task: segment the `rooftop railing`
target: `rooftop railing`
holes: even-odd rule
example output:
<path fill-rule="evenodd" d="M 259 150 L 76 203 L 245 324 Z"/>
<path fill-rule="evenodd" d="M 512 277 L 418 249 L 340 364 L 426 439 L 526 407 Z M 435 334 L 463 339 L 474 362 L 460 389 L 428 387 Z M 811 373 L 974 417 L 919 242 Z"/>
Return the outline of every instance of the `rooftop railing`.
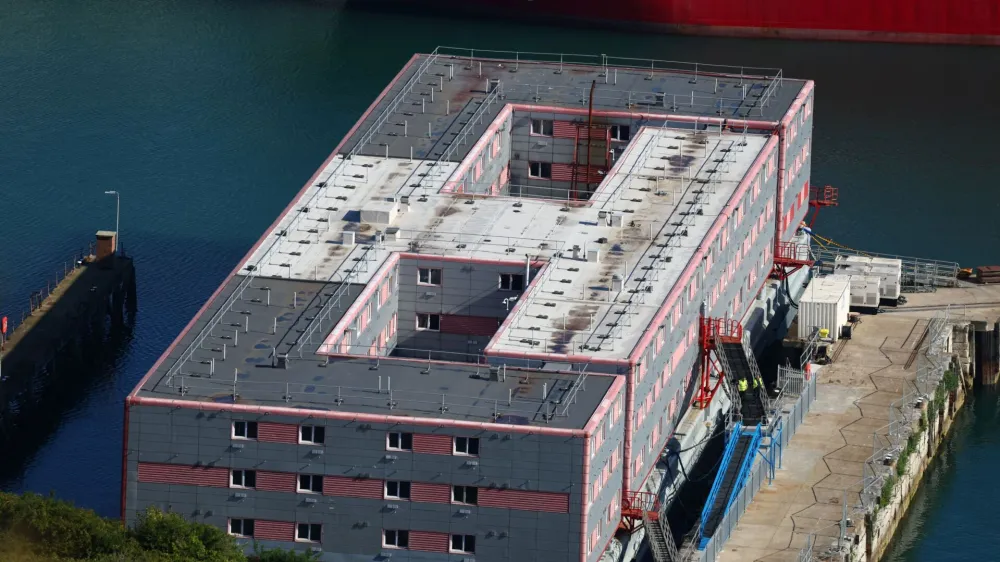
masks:
<path fill-rule="evenodd" d="M 218 376 L 211 378 L 187 375 L 179 375 L 172 391 L 181 396 L 200 396 L 215 402 L 284 405 L 293 405 L 307 412 L 310 407 L 326 410 L 356 411 L 360 408 L 386 411 L 390 414 L 399 409 L 402 415 L 410 415 L 414 412 L 430 416 L 479 418 L 489 422 L 544 425 L 558 418 L 568 418 L 570 406 L 575 403 L 577 394 L 583 387 L 582 381 L 585 371 L 581 371 L 575 382 L 570 383 L 551 377 L 533 383 L 533 396 L 519 390 L 538 374 L 498 368 L 497 383 L 509 386 L 505 396 L 489 398 L 452 393 L 427 392 L 418 390 L 393 388 L 392 377 L 373 374 L 369 377 L 376 386 L 329 385 L 310 383 L 241 380 L 238 368 L 231 380 L 225 380 Z M 485 380 L 490 376 L 489 366 L 483 365 L 478 377 Z M 441 367 L 429 364 L 427 371 Z M 505 382 L 508 377 L 515 377 L 511 383 Z M 413 380 L 403 374 L 401 380 Z"/>

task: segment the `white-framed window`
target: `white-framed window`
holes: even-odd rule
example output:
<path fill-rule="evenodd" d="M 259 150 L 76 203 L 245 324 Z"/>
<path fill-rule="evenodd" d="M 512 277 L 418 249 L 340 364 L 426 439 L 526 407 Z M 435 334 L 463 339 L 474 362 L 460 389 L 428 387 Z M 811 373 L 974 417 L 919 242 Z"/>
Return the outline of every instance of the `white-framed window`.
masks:
<path fill-rule="evenodd" d="M 303 444 L 323 444 L 325 440 L 325 427 L 323 426 L 301 425 L 299 432 L 299 442 Z"/>
<path fill-rule="evenodd" d="M 552 175 L 552 164 L 543 162 L 529 162 L 529 172 L 528 174 L 529 178 L 547 179 L 551 179 Z"/>
<path fill-rule="evenodd" d="M 385 488 L 384 490 L 386 499 L 410 499 L 411 482 L 406 481 L 397 481 L 387 480 L 385 483 Z"/>
<path fill-rule="evenodd" d="M 322 530 L 322 524 L 302 523 L 298 523 L 296 531 L 296 540 L 306 542 L 321 542 Z"/>
<path fill-rule="evenodd" d="M 465 437 L 454 437 L 454 453 L 461 455 L 469 455 L 474 456 L 479 454 L 479 438 Z"/>
<path fill-rule="evenodd" d="M 610 129 L 610 136 L 612 140 L 619 141 L 626 141 L 630 140 L 630 126 L 626 125 L 612 125 Z"/>
<path fill-rule="evenodd" d="M 440 331 L 440 315 L 434 314 L 418 313 L 416 316 L 417 323 L 416 328 L 417 330 Z"/>
<path fill-rule="evenodd" d="M 298 482 L 297 491 L 301 493 L 323 493 L 323 476 L 319 475 L 300 474 L 298 477 Z"/>
<path fill-rule="evenodd" d="M 408 548 L 408 530 L 383 530 L 383 546 L 393 548 Z"/>
<path fill-rule="evenodd" d="M 230 519 L 229 524 L 229 534 L 238 537 L 252 538 L 254 534 L 254 519 Z"/>
<path fill-rule="evenodd" d="M 252 470 L 231 470 L 231 488 L 256 488 L 256 471 Z"/>
<path fill-rule="evenodd" d="M 244 439 L 257 439 L 258 431 L 258 426 L 257 422 L 247 421 L 233 421 L 232 434 L 233 438 Z"/>
<path fill-rule="evenodd" d="M 553 121 L 545 119 L 531 119 L 531 134 L 537 135 L 552 136 L 553 134 Z"/>
<path fill-rule="evenodd" d="M 413 436 L 411 433 L 393 432 L 389 432 L 387 435 L 387 450 L 412 451 L 413 447 Z"/>
<path fill-rule="evenodd" d="M 456 485 L 452 487 L 452 501 L 456 503 L 472 505 L 478 505 L 478 488 L 473 486 L 466 486 Z"/>
<path fill-rule="evenodd" d="M 453 534 L 451 537 L 450 551 L 456 553 L 475 554 L 475 535 L 469 535 Z"/>
<path fill-rule="evenodd" d="M 423 285 L 427 285 L 440 286 L 442 281 L 442 270 L 435 268 L 418 268 L 418 284 Z"/>
<path fill-rule="evenodd" d="M 525 278 L 523 274 L 500 274 L 500 290 L 509 291 L 519 291 L 524 290 L 524 280 Z"/>

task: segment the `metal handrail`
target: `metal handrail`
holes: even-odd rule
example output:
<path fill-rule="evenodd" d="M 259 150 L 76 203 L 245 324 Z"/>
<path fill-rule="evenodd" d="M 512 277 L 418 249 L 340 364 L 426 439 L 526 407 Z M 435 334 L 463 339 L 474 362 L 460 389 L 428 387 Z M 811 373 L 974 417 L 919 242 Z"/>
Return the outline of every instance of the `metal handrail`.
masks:
<path fill-rule="evenodd" d="M 522 394 L 511 394 L 508 399 L 485 399 L 479 396 L 392 389 L 387 376 L 387 387 L 367 387 L 305 383 L 247 381 L 179 375 L 178 394 L 188 395 L 195 389 L 208 396 L 227 395 L 238 399 L 251 392 L 253 402 L 295 403 L 300 404 L 311 402 L 302 397 L 311 397 L 315 403 L 342 405 L 349 404 L 384 408 L 390 410 L 407 407 L 398 403 L 403 402 L 431 411 L 447 412 L 450 407 L 458 407 L 470 410 L 472 414 L 491 419 L 504 415 L 517 415 L 533 419 L 547 414 L 545 399 L 526 397 Z M 274 400 L 260 398 L 260 393 L 274 392 Z M 314 390 L 306 393 L 306 387 Z"/>
<path fill-rule="evenodd" d="M 640 70 L 687 72 L 701 74 L 724 74 L 749 78 L 759 77 L 766 78 L 773 78 L 782 76 L 782 70 L 778 68 L 708 64 L 693 62 L 627 57 L 615 57 L 606 55 L 542 52 L 477 49 L 448 46 L 439 46 L 432 52 L 441 56 L 447 56 L 472 62 L 476 60 L 500 60 L 530 63 L 559 63 L 563 64 L 597 66 L 604 68 L 624 68 Z"/>
<path fill-rule="evenodd" d="M 279 236 L 271 242 L 255 262 L 247 266 L 248 273 L 212 317 L 196 338 L 167 371 L 166 377 L 167 385 L 200 346 L 230 310 L 237 299 L 241 299 L 245 289 L 252 286 L 253 279 L 257 276 L 263 262 L 279 247 L 286 236 Z M 338 174 L 346 170 L 348 161 L 363 150 L 364 146 L 369 142 L 416 84 L 429 67 L 438 59 L 437 48 L 422 63 L 389 105 L 383 110 L 372 125 L 349 152 L 346 157 L 341 158 L 334 169 L 322 181 L 328 183 Z M 311 207 L 313 202 L 326 188 L 316 190 L 304 205 L 302 205 L 288 223 L 282 229 L 286 232 L 290 232 L 303 216 L 309 213 L 302 209 Z"/>
<path fill-rule="evenodd" d="M 378 252 L 376 246 L 367 246 L 357 261 L 340 282 L 337 290 L 327 301 L 316 315 L 310 321 L 298 340 L 298 345 L 295 350 L 301 359 L 304 345 L 312 341 L 312 336 L 330 314 L 335 304 L 339 305 L 341 297 L 350 288 L 352 278 L 358 277 L 362 267 L 367 267 L 371 254 Z"/>

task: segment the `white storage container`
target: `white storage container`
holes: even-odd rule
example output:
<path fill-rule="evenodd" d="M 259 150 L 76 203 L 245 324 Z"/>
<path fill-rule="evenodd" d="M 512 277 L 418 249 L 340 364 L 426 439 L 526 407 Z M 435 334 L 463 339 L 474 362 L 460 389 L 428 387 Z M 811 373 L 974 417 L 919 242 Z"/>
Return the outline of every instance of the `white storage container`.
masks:
<path fill-rule="evenodd" d="M 847 323 L 850 304 L 850 280 L 841 276 L 816 277 L 808 285 L 799 302 L 798 323 L 798 336 L 803 339 L 808 338 L 811 334 L 814 328 L 829 330 L 830 337 L 835 341 L 839 340 L 841 327 Z"/>
<path fill-rule="evenodd" d="M 877 276 L 853 275 L 850 277 L 851 287 L 851 306 L 855 307 L 872 308 L 877 308 L 880 304 L 882 285 L 882 278 Z"/>

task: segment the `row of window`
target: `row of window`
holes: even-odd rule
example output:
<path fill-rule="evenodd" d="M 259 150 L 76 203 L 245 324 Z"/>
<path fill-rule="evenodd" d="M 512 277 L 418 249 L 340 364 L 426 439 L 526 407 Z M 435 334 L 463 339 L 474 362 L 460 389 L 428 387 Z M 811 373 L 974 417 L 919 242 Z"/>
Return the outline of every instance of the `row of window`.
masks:
<path fill-rule="evenodd" d="M 322 542 L 322 524 L 310 523 L 296 523 L 295 541 L 317 543 Z M 475 554 L 476 539 L 475 535 L 451 534 L 449 544 L 449 552 L 463 554 Z M 410 539 L 408 530 L 383 530 L 382 537 L 382 547 L 405 549 L 409 548 Z M 255 534 L 256 520 L 245 518 L 243 519 L 230 519 L 228 531 L 230 535 L 242 538 L 254 538 Z"/>
<path fill-rule="evenodd" d="M 524 284 L 525 278 L 523 274 L 501 273 L 499 276 L 498 286 L 499 290 L 510 291 L 519 291 L 524 289 Z M 418 268 L 418 285 L 441 286 L 443 277 L 441 268 L 424 268 Z"/>
<path fill-rule="evenodd" d="M 411 496 L 412 481 L 405 481 L 388 480 L 384 482 L 383 499 L 410 500 Z M 255 489 L 257 485 L 257 471 L 251 470 L 231 469 L 230 488 Z M 478 505 L 478 488 L 473 486 L 452 485 L 451 498 L 452 503 L 468 505 Z M 323 493 L 323 475 L 299 474 L 297 480 L 297 493 Z"/>
<path fill-rule="evenodd" d="M 452 453 L 458 455 L 478 456 L 480 448 L 480 439 L 475 437 L 453 437 L 452 442 Z M 397 451 L 413 451 L 413 434 L 402 432 L 388 432 L 386 439 L 386 449 Z M 308 425 L 300 425 L 299 430 L 299 444 L 325 444 L 325 430 L 324 426 Z M 258 439 L 258 422 L 250 421 L 233 421 L 232 426 L 232 438 L 254 440 Z"/>
<path fill-rule="evenodd" d="M 554 121 L 550 119 L 531 119 L 531 134 L 541 136 L 554 136 Z M 630 125 L 610 125 L 610 140 L 624 142 L 630 140 Z"/>
<path fill-rule="evenodd" d="M 298 433 L 298 440 L 300 444 L 324 444 L 325 440 L 325 428 L 322 426 L 306 425 L 300 425 Z M 251 421 L 234 421 L 232 425 L 232 438 L 254 440 L 258 439 L 258 423 Z"/>

